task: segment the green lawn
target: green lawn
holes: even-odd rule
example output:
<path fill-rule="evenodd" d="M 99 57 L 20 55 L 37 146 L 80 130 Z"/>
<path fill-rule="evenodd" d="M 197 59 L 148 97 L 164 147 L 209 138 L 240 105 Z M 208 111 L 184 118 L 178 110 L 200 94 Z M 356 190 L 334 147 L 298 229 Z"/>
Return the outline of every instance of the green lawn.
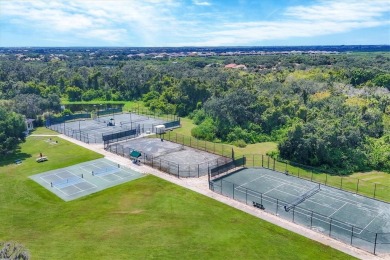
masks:
<path fill-rule="evenodd" d="M 29 133 L 33 135 L 35 134 L 40 135 L 59 135 L 59 133 L 47 128 L 43 127 L 39 127 L 35 128 L 32 132 Z"/>
<path fill-rule="evenodd" d="M 20 242 L 29 249 L 33 259 L 146 259 L 150 258 L 173 259 L 348 259 L 352 257 L 333 249 L 268 223 L 209 198 L 162 180 L 151 175 L 71 202 L 64 202 L 28 178 L 30 175 L 100 157 L 100 155 L 55 137 L 51 140 L 57 140 L 59 144 L 51 144 L 45 141 L 48 137 L 29 137 L 22 146 L 18 156 L 7 157 L 7 161 L 24 155 L 25 159 L 21 165 L 5 165 L 3 160 L 0 172 L 0 240 L 14 240 Z M 49 157 L 49 161 L 41 164 L 34 162 L 40 151 Z"/>

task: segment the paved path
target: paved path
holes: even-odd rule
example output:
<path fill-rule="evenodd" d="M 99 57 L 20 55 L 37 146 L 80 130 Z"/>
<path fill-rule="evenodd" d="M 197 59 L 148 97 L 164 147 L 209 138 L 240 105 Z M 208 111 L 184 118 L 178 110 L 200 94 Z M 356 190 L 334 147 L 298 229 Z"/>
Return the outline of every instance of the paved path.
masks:
<path fill-rule="evenodd" d="M 208 189 L 208 184 L 207 175 L 200 178 L 177 178 L 143 164 L 139 165 L 135 165 L 128 159 L 104 150 L 103 144 L 87 144 L 64 135 L 61 134 L 57 136 L 93 151 L 94 151 L 103 155 L 108 159 L 132 169 L 147 174 L 151 174 L 160 178 L 181 186 L 219 201 L 228 205 L 281 227 L 304 236 L 311 239 L 360 259 L 390 259 L 390 255 L 386 255 L 376 256 L 365 251 L 356 248 L 314 231 L 278 217 L 269 213 L 265 212 L 218 194 Z M 35 135 L 38 136 L 46 136 L 44 135 Z M 53 135 L 45 135 L 49 137 Z"/>

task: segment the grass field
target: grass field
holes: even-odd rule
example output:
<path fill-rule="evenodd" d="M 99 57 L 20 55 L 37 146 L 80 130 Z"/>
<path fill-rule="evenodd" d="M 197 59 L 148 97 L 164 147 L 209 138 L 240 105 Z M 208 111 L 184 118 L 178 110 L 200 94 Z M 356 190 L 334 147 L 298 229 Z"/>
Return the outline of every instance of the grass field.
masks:
<path fill-rule="evenodd" d="M 39 128 L 35 128 L 31 133 L 30 131 L 30 135 L 59 135 L 59 133 L 50 129 L 43 127 L 37 127 Z"/>
<path fill-rule="evenodd" d="M 21 165 L 5 165 L 3 160 L 0 170 L 0 241 L 9 240 L 18 241 L 28 248 L 33 259 L 147 259 L 151 258 L 170 259 L 311 259 L 350 259 L 351 257 L 333 249 L 268 223 L 216 201 L 162 180 L 151 175 L 71 202 L 64 202 L 57 197 L 28 178 L 30 175 L 100 157 L 99 155 L 55 137 L 59 144 L 49 144 L 46 137 L 29 137 L 17 155 L 8 157 L 7 162 L 24 155 L 25 159 Z M 41 150 L 50 160 L 40 164 L 34 161 Z"/>

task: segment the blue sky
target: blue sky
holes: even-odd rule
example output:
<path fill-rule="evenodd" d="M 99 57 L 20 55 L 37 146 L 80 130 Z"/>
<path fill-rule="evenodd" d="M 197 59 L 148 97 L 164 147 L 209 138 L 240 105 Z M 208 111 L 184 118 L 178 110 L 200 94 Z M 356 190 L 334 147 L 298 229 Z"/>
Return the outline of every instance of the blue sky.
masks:
<path fill-rule="evenodd" d="M 249 46 L 322 45 L 378 44 L 390 44 L 390 0 L 319 0 L 315 1 L 301 0 L 191 0 L 22 0 L 0 0 L 0 47 L 27 46 L 178 46 Z"/>

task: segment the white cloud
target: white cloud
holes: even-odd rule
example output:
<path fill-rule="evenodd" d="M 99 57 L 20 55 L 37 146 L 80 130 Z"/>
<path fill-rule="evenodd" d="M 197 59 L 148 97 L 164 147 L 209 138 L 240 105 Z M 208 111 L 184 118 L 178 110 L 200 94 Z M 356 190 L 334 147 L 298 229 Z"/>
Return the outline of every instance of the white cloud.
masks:
<path fill-rule="evenodd" d="M 388 0 L 376 0 L 364 1 L 340 0 L 317 1 L 305 6 L 301 5 L 291 6 L 284 9 L 277 9 L 279 15 L 278 20 L 269 21 L 265 20 L 246 20 L 245 14 L 241 16 L 222 11 L 202 13 L 203 7 L 212 5 L 210 1 L 204 0 L 192 0 L 192 5 L 185 6 L 183 1 L 176 0 L 29 0 L 0 0 L 0 22 L 3 21 L 51 35 L 55 34 L 70 38 L 89 39 L 89 42 L 99 41 L 130 46 L 135 44 L 128 40 L 137 39 L 137 43 L 145 46 L 210 45 L 238 45 L 259 44 L 263 41 L 270 40 L 290 39 L 296 37 L 313 37 L 348 32 L 352 30 L 390 24 L 389 19 L 390 5 Z"/>
<path fill-rule="evenodd" d="M 385 12 L 390 11 L 390 5 L 388 1 L 384 0 L 358 1 L 346 0 L 348 1 L 321 1 L 318 5 L 306 6 L 296 6 L 288 8 L 285 15 L 304 20 L 313 20 L 317 21 L 322 20 L 341 21 L 339 22 L 348 21 L 364 21 L 373 19 L 381 16 Z"/>
<path fill-rule="evenodd" d="M 88 37 L 109 42 L 124 40 L 128 38 L 127 33 L 129 32 L 147 41 L 152 42 L 158 40 L 154 37 L 160 32 L 165 30 L 170 24 L 175 25 L 176 19 L 170 13 L 170 9 L 178 6 L 177 2 L 170 0 L 149 0 L 145 1 L 125 0 L 106 1 L 92 0 L 79 0 L 65 1 L 55 0 L 51 1 L 43 0 L 24 0 L 6 1 L 0 0 L 0 12 L 2 16 L 11 18 L 8 21 L 21 25 L 30 26 L 48 32 L 56 32 L 78 36 L 83 38 Z"/>
<path fill-rule="evenodd" d="M 218 24 L 219 30 L 215 29 L 204 33 L 197 38 L 202 40 L 187 43 L 187 45 L 198 46 L 206 46 L 259 44 L 263 41 L 272 40 L 283 40 L 298 37 L 314 37 L 347 32 L 357 29 L 368 28 L 390 24 L 389 17 L 390 6 L 387 1 L 376 0 L 370 1 L 321 1 L 316 4 L 309 6 L 295 6 L 287 8 L 283 14 L 282 19 L 274 21 L 233 22 Z"/>
<path fill-rule="evenodd" d="M 194 0 L 192 1 L 194 5 L 203 6 L 211 6 L 211 3 L 206 1 Z"/>

